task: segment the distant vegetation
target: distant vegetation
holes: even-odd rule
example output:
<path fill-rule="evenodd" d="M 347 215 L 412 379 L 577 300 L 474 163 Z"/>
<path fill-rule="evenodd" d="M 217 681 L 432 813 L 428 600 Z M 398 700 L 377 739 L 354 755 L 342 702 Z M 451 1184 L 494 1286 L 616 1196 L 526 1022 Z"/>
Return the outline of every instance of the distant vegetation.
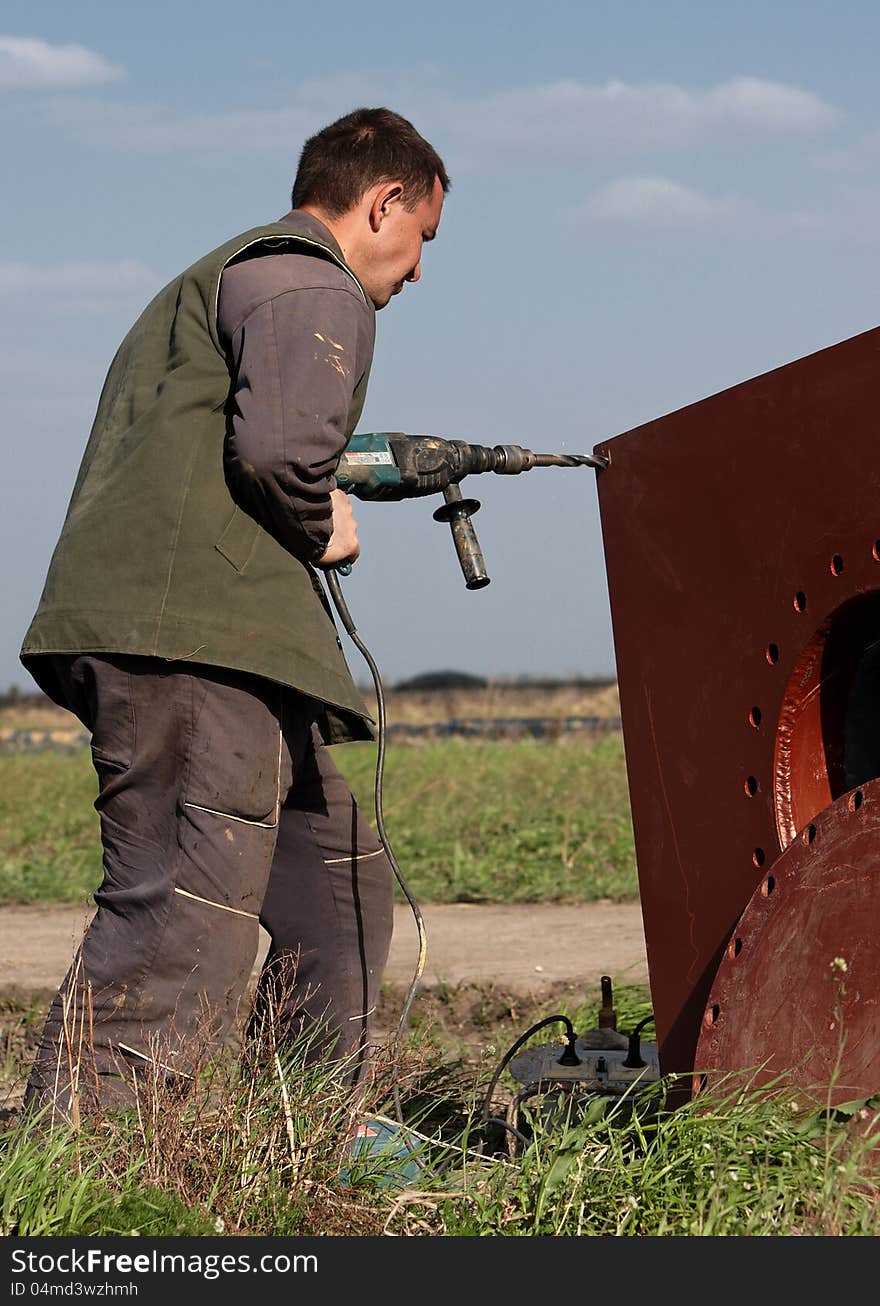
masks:
<path fill-rule="evenodd" d="M 532 720 L 547 721 L 594 717 L 614 727 L 621 715 L 616 681 L 605 677 L 584 677 L 555 680 L 541 677 L 485 678 L 452 669 L 426 673 L 384 688 L 386 719 L 390 726 L 428 727 L 446 722 Z M 0 752 L 40 745 L 38 738 L 24 740 L 23 732 L 74 731 L 82 744 L 87 740 L 78 720 L 38 692 L 25 694 L 16 688 L 0 698 Z M 373 686 L 360 686 L 361 693 L 374 718 L 378 718 L 378 707 Z"/>
<path fill-rule="evenodd" d="M 393 688 L 398 692 L 462 689 L 485 689 L 489 682 L 485 677 L 454 670 L 442 670 L 423 673 L 396 683 Z"/>
<path fill-rule="evenodd" d="M 492 691 L 505 694 L 569 691 L 601 691 L 617 684 L 614 676 L 580 676 L 560 677 L 530 676 L 486 676 L 453 669 L 439 669 L 420 673 L 393 683 L 388 689 L 393 693 L 421 693 L 459 691 Z M 52 710 L 56 706 L 49 697 L 36 688 L 24 688 L 13 684 L 0 693 L 0 711 L 11 709 L 26 710 Z M 360 692 L 366 695 L 372 694 L 373 686 L 371 682 L 358 685 Z"/>
<path fill-rule="evenodd" d="M 616 680 L 611 676 L 601 676 L 554 678 L 529 676 L 509 677 L 487 677 L 456 670 L 436 670 L 422 673 L 394 684 L 393 688 L 395 692 L 467 689 L 486 689 L 535 691 L 542 690 L 586 689 L 593 690 L 603 689 L 615 684 Z"/>
<path fill-rule="evenodd" d="M 543 691 L 598 691 L 617 684 L 615 677 L 602 675 L 558 677 L 532 676 L 486 676 L 453 669 L 439 669 L 420 673 L 394 683 L 389 687 L 393 693 L 404 693 L 461 690 L 493 690 L 506 693 L 520 691 L 524 693 Z M 50 698 L 39 690 L 12 685 L 0 693 L 0 709 L 50 709 L 55 706 Z M 357 686 L 363 694 L 372 693 L 373 687 L 371 682 Z"/>
<path fill-rule="evenodd" d="M 40 691 L 23 690 L 19 685 L 10 685 L 6 690 L 0 693 L 0 709 L 16 707 L 34 707 L 51 706 L 51 700 Z"/>

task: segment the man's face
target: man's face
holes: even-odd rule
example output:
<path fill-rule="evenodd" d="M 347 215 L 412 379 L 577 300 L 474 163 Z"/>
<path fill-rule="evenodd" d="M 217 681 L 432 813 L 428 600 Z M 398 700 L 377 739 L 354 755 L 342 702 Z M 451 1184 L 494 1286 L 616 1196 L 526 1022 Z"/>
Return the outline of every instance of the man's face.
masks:
<path fill-rule="evenodd" d="M 382 210 L 380 223 L 358 261 L 362 266 L 352 266 L 371 298 L 377 310 L 385 307 L 393 296 L 401 292 L 405 283 L 418 281 L 421 273 L 420 265 L 423 243 L 434 238 L 440 219 L 444 197 L 440 180 L 435 178 L 433 192 L 410 210 L 405 207 L 403 195 L 391 197 Z"/>

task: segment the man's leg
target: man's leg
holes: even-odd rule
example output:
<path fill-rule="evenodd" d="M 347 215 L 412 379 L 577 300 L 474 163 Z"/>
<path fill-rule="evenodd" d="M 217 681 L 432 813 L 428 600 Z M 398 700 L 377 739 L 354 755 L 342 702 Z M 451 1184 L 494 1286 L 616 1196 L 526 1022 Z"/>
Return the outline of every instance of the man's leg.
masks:
<path fill-rule="evenodd" d="M 260 918 L 271 939 L 258 990 L 250 1034 L 259 1037 L 261 1020 L 277 1019 L 282 1037 L 313 1031 L 312 1058 L 333 1046 L 335 1057 L 345 1058 L 346 1079 L 353 1084 L 362 1079 L 368 1064 L 371 1015 L 377 1003 L 393 927 L 393 871 L 385 853 L 313 727 L 312 742 L 282 810 L 274 861 Z"/>
<path fill-rule="evenodd" d="M 84 657 L 71 660 L 66 671 L 69 703 L 93 733 L 93 757 L 98 776 L 105 878 L 95 896 L 98 910 L 85 935 L 80 952 L 50 1010 L 26 1094 L 27 1106 L 53 1104 L 64 1117 L 70 1114 L 72 1093 L 77 1091 L 82 1108 L 127 1106 L 134 1101 L 134 1076 L 158 1066 L 160 1075 L 189 1077 L 206 1041 L 219 1038 L 232 1023 L 259 944 L 258 917 L 275 849 L 280 808 L 299 760 L 309 740 L 310 702 L 267 681 L 237 673 L 141 658 Z"/>

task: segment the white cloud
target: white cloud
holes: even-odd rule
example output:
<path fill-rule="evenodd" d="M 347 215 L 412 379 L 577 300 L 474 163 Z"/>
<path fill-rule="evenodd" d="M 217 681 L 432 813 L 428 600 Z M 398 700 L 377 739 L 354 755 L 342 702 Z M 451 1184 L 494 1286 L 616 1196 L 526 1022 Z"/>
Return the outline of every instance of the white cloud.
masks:
<path fill-rule="evenodd" d="M 708 116 L 757 127 L 786 132 L 811 132 L 833 126 L 842 117 L 841 112 L 812 93 L 790 85 L 749 77 L 739 77 L 710 90 L 705 96 L 705 110 Z"/>
<path fill-rule="evenodd" d="M 871 226 L 861 213 L 855 222 L 852 214 L 828 204 L 824 195 L 814 209 L 791 208 L 772 211 L 741 195 L 714 196 L 664 176 L 627 176 L 616 178 L 597 188 L 585 202 L 570 212 L 574 218 L 619 225 L 712 230 L 722 230 L 751 238 L 783 238 L 792 236 L 839 239 L 845 235 L 860 236 Z"/>
<path fill-rule="evenodd" d="M 815 156 L 813 162 L 819 169 L 842 176 L 855 178 L 862 177 L 872 180 L 877 177 L 877 170 L 880 163 L 880 131 L 875 129 L 863 133 L 855 139 Z"/>
<path fill-rule="evenodd" d="M 106 103 L 91 99 L 74 103 L 68 100 L 46 107 L 54 126 L 71 131 L 91 144 L 150 154 L 209 154 L 225 159 L 231 155 L 264 152 L 294 156 L 299 151 L 305 138 L 328 121 L 328 117 L 299 106 L 276 110 L 244 110 L 213 114 L 179 114 L 164 106 L 115 104 L 110 110 Z"/>
<path fill-rule="evenodd" d="M 601 221 L 681 226 L 716 224 L 746 215 L 748 205 L 738 197 L 713 198 L 697 190 L 664 177 L 653 176 L 620 177 L 597 189 L 582 207 L 581 212 L 590 218 Z"/>
<path fill-rule="evenodd" d="M 125 75 L 122 68 L 112 64 L 99 54 L 79 45 L 52 45 L 42 39 L 0 36 L 0 89 L 33 89 L 52 90 L 78 88 L 116 80 Z"/>
<path fill-rule="evenodd" d="M 125 259 L 113 262 L 87 262 L 71 261 L 55 264 L 24 262 L 0 262 L 0 294 L 35 293 L 52 293 L 63 296 L 87 294 L 92 295 L 118 295 L 157 290 L 160 284 L 159 278 L 146 266 L 134 260 Z"/>
<path fill-rule="evenodd" d="M 450 93 L 430 68 L 418 76 L 378 79 L 352 74 L 298 84 L 285 105 L 274 109 L 232 109 L 222 113 L 184 114 L 162 105 L 136 104 L 108 106 L 104 100 L 59 102 L 47 109 L 57 127 L 70 130 L 90 141 L 145 152 L 240 152 L 298 150 L 304 138 L 333 118 L 361 104 L 390 104 L 411 119 L 451 162 L 477 160 L 482 167 L 501 150 L 511 150 L 520 158 L 559 159 L 686 145 L 695 138 L 749 132 L 767 136 L 816 133 L 834 125 L 841 116 L 838 110 L 812 93 L 783 83 L 742 76 L 698 91 L 667 83 L 630 84 L 616 79 L 598 85 L 572 79 L 471 96 Z"/>
<path fill-rule="evenodd" d="M 830 127 L 839 120 L 840 112 L 814 94 L 786 84 L 743 76 L 701 91 L 664 83 L 629 84 L 615 79 L 597 86 L 570 80 L 493 94 L 464 105 L 456 116 L 459 128 L 488 143 L 564 152 L 680 145 L 701 134 L 749 130 L 768 134 L 810 133 Z"/>

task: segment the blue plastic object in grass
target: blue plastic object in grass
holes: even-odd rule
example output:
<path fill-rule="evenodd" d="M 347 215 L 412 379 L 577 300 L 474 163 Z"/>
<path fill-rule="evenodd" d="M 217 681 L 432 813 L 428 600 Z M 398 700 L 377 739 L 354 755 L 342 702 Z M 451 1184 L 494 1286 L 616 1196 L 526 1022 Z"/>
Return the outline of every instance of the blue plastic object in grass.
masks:
<path fill-rule="evenodd" d="M 419 1154 L 423 1144 L 421 1140 L 396 1122 L 385 1117 L 371 1116 L 360 1122 L 351 1145 L 349 1165 L 341 1171 L 340 1178 L 345 1186 L 360 1180 L 370 1181 L 382 1187 L 406 1187 L 416 1182 L 425 1168 Z"/>

